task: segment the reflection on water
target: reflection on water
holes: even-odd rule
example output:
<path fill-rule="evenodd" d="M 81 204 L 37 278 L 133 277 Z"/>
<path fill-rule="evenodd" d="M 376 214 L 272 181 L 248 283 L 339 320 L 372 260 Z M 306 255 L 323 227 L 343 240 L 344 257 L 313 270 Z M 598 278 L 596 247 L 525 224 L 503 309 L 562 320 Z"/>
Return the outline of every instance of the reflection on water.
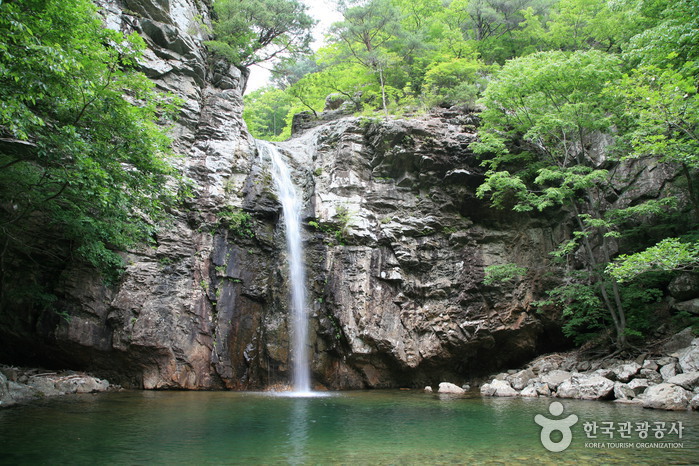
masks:
<path fill-rule="evenodd" d="M 128 392 L 78 396 L 47 400 L 39 404 L 0 410 L 0 464 L 433 464 L 459 463 L 542 464 L 699 464 L 699 416 L 695 413 L 653 411 L 613 403 L 563 400 L 564 416 L 574 413 L 581 419 L 572 429 L 573 443 L 562 453 L 549 453 L 540 443 L 541 428 L 533 421 L 537 413 L 550 417 L 549 399 L 455 398 L 413 391 L 363 391 L 338 393 L 322 397 L 294 397 L 255 393 L 217 392 Z M 621 423 L 683 423 L 683 438 L 667 432 L 662 441 L 674 441 L 682 446 L 671 448 L 635 448 L 639 434 L 632 431 L 629 446 L 619 445 L 622 440 L 620 432 L 611 432 L 613 439 L 599 432 L 597 439 L 588 439 L 582 425 L 587 421 Z M 598 446 L 607 442 L 617 442 L 612 446 Z"/>
<path fill-rule="evenodd" d="M 290 418 L 288 421 L 289 429 L 289 440 L 291 451 L 288 457 L 289 464 L 297 465 L 306 463 L 307 459 L 305 454 L 307 446 L 309 429 L 309 405 L 310 400 L 307 398 L 296 398 L 294 403 Z"/>

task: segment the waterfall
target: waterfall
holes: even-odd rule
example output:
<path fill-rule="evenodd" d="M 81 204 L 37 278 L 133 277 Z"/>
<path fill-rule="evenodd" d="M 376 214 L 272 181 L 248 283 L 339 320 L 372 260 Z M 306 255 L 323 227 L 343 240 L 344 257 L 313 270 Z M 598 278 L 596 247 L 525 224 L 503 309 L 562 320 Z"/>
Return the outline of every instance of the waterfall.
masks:
<path fill-rule="evenodd" d="M 306 307 L 306 286 L 304 256 L 301 235 L 301 216 L 302 200 L 299 196 L 291 178 L 289 168 L 285 163 L 279 150 L 273 145 L 264 141 L 257 141 L 259 150 L 270 157 L 272 162 L 272 176 L 277 189 L 277 193 L 283 210 L 288 259 L 290 291 L 292 341 L 291 346 L 293 389 L 296 393 L 310 392 L 310 373 L 308 349 L 308 323 Z"/>

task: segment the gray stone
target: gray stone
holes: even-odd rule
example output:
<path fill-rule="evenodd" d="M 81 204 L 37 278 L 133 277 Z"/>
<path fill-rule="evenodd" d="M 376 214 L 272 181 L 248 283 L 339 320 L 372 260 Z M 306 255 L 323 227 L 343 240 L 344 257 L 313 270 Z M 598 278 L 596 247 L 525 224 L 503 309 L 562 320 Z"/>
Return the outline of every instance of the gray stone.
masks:
<path fill-rule="evenodd" d="M 699 394 L 695 394 L 691 399 L 689 405 L 691 409 L 695 410 L 699 410 Z"/>
<path fill-rule="evenodd" d="M 649 384 L 648 379 L 639 378 L 635 378 L 626 384 L 628 387 L 634 391 L 635 395 L 638 395 L 644 392 L 648 388 Z"/>
<path fill-rule="evenodd" d="M 582 361 L 578 363 L 577 367 L 577 371 L 579 372 L 583 372 L 591 370 L 592 366 L 590 362 L 588 361 Z"/>
<path fill-rule="evenodd" d="M 521 390 L 520 395 L 520 396 L 525 397 L 537 397 L 540 395 L 539 394 L 536 387 L 532 385 L 529 385 Z"/>
<path fill-rule="evenodd" d="M 666 381 L 677 374 L 677 367 L 676 363 L 672 362 L 661 367 L 659 372 L 664 382 L 665 381 Z"/>
<path fill-rule="evenodd" d="M 647 369 L 640 369 L 639 374 L 641 379 L 645 379 L 651 384 L 655 384 L 663 382 L 663 379 L 660 373 L 655 370 Z"/>
<path fill-rule="evenodd" d="M 515 390 L 521 390 L 526 387 L 528 383 L 531 379 L 535 378 L 534 372 L 530 369 L 524 369 L 512 375 L 507 379 Z"/>
<path fill-rule="evenodd" d="M 614 382 L 614 399 L 631 399 L 636 397 L 636 393 L 633 388 L 626 384 L 621 382 Z"/>
<path fill-rule="evenodd" d="M 431 386 L 427 386 L 424 388 L 424 392 L 428 393 L 432 393 L 433 391 L 432 387 Z"/>
<path fill-rule="evenodd" d="M 0 407 L 8 406 L 11 400 L 8 385 L 8 381 L 4 373 L 0 372 Z"/>
<path fill-rule="evenodd" d="M 669 356 L 665 356 L 660 358 L 655 362 L 660 366 L 664 366 L 672 363 L 677 361 L 677 358 Z"/>
<path fill-rule="evenodd" d="M 627 382 L 635 375 L 636 375 L 641 368 L 641 365 L 635 362 L 630 362 L 623 364 L 619 365 L 612 368 L 615 380 L 622 382 Z"/>
<path fill-rule="evenodd" d="M 645 369 L 655 371 L 657 371 L 659 368 L 658 364 L 655 361 L 651 360 L 645 360 L 642 365 L 642 370 Z"/>
<path fill-rule="evenodd" d="M 668 289 L 672 297 L 680 301 L 688 300 L 692 298 L 699 297 L 699 275 L 691 273 L 683 273 L 672 279 L 668 286 Z"/>
<path fill-rule="evenodd" d="M 481 395 L 484 396 L 494 396 L 495 392 L 495 388 L 493 387 L 491 383 L 486 383 L 482 385 L 481 384 L 480 391 Z"/>
<path fill-rule="evenodd" d="M 677 354 L 678 359 L 678 363 L 680 367 L 683 372 L 688 372 L 699 371 L 699 346 L 691 346 L 679 351 Z"/>
<path fill-rule="evenodd" d="M 547 396 L 545 397 L 551 396 L 551 390 L 548 384 L 544 383 L 538 383 L 534 385 L 538 394 L 541 396 Z"/>
<path fill-rule="evenodd" d="M 438 389 L 438 393 L 449 394 L 464 394 L 465 390 L 458 386 L 454 384 L 447 382 L 441 382 Z"/>
<path fill-rule="evenodd" d="M 643 406 L 646 408 L 670 410 L 685 410 L 689 405 L 690 399 L 686 391 L 682 387 L 668 383 L 664 383 L 652 386 L 647 389 L 644 394 L 644 401 Z"/>
<path fill-rule="evenodd" d="M 563 398 L 571 398 L 592 400 L 605 399 L 609 398 L 613 395 L 614 387 L 614 382 L 604 377 L 594 374 L 573 374 L 571 378 L 561 383 L 556 390 L 556 396 Z"/>
<path fill-rule="evenodd" d="M 88 376 L 76 376 L 64 378 L 56 382 L 56 388 L 66 393 L 89 393 L 105 391 L 109 389 L 109 384 L 107 381 Z"/>
<path fill-rule="evenodd" d="M 570 378 L 572 374 L 567 371 L 557 370 L 553 370 L 541 376 L 540 377 L 540 381 L 545 384 L 551 389 L 554 390 L 562 383 Z"/>
<path fill-rule="evenodd" d="M 39 392 L 44 396 L 55 396 L 65 394 L 68 390 L 62 390 L 56 386 L 54 378 L 50 377 L 31 377 L 29 380 L 28 385 L 35 389 Z"/>
<path fill-rule="evenodd" d="M 686 312 L 695 315 L 699 315 L 699 298 L 695 298 L 687 301 L 675 302 L 672 307 L 676 310 L 682 312 Z"/>
<path fill-rule="evenodd" d="M 692 390 L 699 385 L 699 371 L 693 371 L 691 372 L 687 372 L 675 375 L 667 380 L 667 383 L 678 385 L 682 387 L 687 390 Z"/>
<path fill-rule="evenodd" d="M 491 387 L 494 391 L 492 396 L 505 397 L 513 397 L 518 395 L 518 392 L 512 388 L 510 384 L 506 381 L 500 380 L 493 380 L 491 383 Z"/>
<path fill-rule="evenodd" d="M 665 342 L 661 348 L 661 351 L 666 354 L 669 354 L 679 350 L 687 347 L 691 345 L 692 340 L 694 339 L 693 330 L 690 326 L 672 336 L 667 342 Z M 668 363 L 663 360 L 664 364 L 659 365 L 664 365 Z"/>
<path fill-rule="evenodd" d="M 560 369 L 560 361 L 549 358 L 543 358 L 538 360 L 533 363 L 531 368 L 535 373 L 540 375 L 546 373 L 556 370 Z"/>

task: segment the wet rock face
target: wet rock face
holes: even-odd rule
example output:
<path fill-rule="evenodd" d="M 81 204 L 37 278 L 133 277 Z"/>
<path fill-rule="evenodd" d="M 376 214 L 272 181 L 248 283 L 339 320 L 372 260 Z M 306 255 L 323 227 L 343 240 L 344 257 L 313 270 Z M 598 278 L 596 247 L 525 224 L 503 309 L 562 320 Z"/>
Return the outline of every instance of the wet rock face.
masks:
<path fill-rule="evenodd" d="M 311 180 L 298 179 L 310 193 L 308 198 L 309 242 L 309 272 L 322 347 L 333 351 L 354 374 L 353 387 L 383 387 L 434 383 L 445 379 L 462 380 L 497 366 L 523 360 L 555 342 L 543 336 L 547 327 L 546 316 L 537 316 L 531 304 L 547 280 L 540 265 L 561 234 L 560 219 L 535 219 L 491 211 L 473 193 L 482 180 L 482 168 L 467 146 L 475 137 L 476 118 L 472 115 L 446 112 L 411 120 L 372 121 L 356 118 L 346 118 L 311 129 L 286 146 L 295 155 L 304 147 L 311 147 Z M 483 267 L 512 262 L 531 267 L 529 275 L 508 284 L 488 287 L 483 284 Z M 332 367 L 323 366 L 318 357 L 315 370 L 322 382 L 333 387 L 341 386 Z"/>

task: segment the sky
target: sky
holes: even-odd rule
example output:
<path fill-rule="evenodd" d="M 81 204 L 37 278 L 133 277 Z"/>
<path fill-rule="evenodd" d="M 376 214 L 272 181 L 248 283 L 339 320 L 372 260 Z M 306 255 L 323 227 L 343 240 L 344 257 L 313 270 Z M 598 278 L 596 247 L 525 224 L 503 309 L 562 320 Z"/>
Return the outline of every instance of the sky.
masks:
<path fill-rule="evenodd" d="M 315 27 L 313 33 L 315 40 L 312 46 L 315 49 L 319 48 L 322 44 L 324 34 L 332 23 L 342 20 L 341 14 L 335 8 L 335 1 L 331 0 L 300 0 L 308 6 L 307 13 L 319 22 Z M 250 66 L 251 74 L 247 84 L 246 93 L 250 92 L 266 85 L 269 81 L 270 74 L 267 69 L 270 65 L 262 62 L 262 66 Z"/>

